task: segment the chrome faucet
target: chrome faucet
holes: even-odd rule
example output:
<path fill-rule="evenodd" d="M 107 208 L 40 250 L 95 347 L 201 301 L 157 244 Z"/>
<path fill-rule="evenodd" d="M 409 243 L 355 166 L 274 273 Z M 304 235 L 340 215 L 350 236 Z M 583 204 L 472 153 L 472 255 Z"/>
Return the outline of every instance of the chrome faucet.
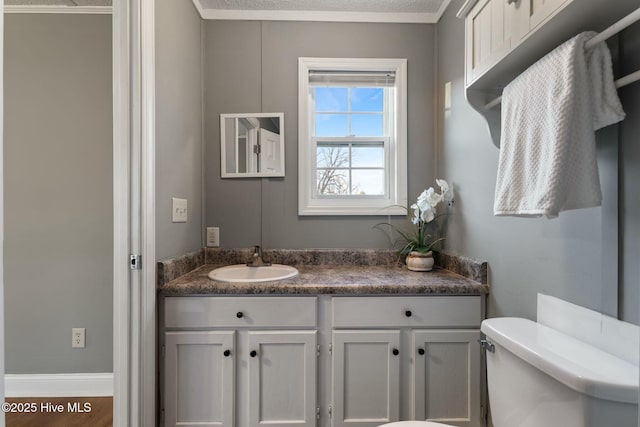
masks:
<path fill-rule="evenodd" d="M 246 263 L 246 265 L 250 267 L 254 267 L 271 266 L 271 262 L 267 262 L 263 260 L 262 255 L 262 251 L 261 246 L 257 245 L 255 246 L 254 247 L 254 252 L 251 260 Z"/>

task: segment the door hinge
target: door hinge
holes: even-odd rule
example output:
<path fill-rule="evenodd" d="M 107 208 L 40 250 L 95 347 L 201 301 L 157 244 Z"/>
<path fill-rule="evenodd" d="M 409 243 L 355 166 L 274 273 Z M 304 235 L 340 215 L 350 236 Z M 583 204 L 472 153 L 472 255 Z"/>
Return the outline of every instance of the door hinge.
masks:
<path fill-rule="evenodd" d="M 261 152 L 261 146 L 257 144 L 253 146 L 253 153 L 256 154 L 260 154 Z"/>
<path fill-rule="evenodd" d="M 130 257 L 130 269 L 133 270 L 141 270 L 141 255 L 135 254 L 131 254 Z"/>
<path fill-rule="evenodd" d="M 332 354 L 332 343 L 329 343 L 328 350 L 329 348 L 329 354 Z"/>
<path fill-rule="evenodd" d="M 161 353 L 162 357 L 165 357 L 166 355 L 166 347 L 163 345 L 161 348 Z"/>
<path fill-rule="evenodd" d="M 317 345 L 317 356 L 320 356 L 321 348 L 321 346 L 319 345 Z"/>
<path fill-rule="evenodd" d="M 330 404 L 328 407 L 328 412 L 329 418 L 332 418 L 332 407 Z"/>
<path fill-rule="evenodd" d="M 317 407 L 316 410 L 316 419 L 319 420 L 320 418 L 320 407 Z"/>
<path fill-rule="evenodd" d="M 160 414 L 160 425 L 164 425 L 165 412 L 164 408 L 162 408 Z"/>

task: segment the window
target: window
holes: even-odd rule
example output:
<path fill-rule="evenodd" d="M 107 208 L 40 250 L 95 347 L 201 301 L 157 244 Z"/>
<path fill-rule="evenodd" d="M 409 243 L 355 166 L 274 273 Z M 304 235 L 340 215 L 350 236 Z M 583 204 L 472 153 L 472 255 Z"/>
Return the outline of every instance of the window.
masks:
<path fill-rule="evenodd" d="M 299 215 L 386 215 L 407 213 L 397 205 L 406 206 L 406 59 L 351 59 L 299 58 Z"/>

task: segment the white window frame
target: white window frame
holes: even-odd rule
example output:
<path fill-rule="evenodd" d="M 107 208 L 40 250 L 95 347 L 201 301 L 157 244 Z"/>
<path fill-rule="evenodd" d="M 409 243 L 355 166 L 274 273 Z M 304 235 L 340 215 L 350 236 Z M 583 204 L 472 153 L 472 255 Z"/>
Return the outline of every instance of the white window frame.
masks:
<path fill-rule="evenodd" d="M 298 212 L 300 216 L 317 215 L 406 215 L 407 193 L 407 59 L 355 58 L 299 58 L 298 77 L 298 103 L 299 107 L 298 116 L 299 127 L 298 144 L 298 173 L 299 189 Z M 385 196 L 338 196 L 334 197 L 317 195 L 315 186 L 316 160 L 315 142 L 324 138 L 313 138 L 312 128 L 314 109 L 309 90 L 309 74 L 311 70 L 320 71 L 324 70 L 343 71 L 389 71 L 395 73 L 395 100 L 394 111 L 395 119 L 394 134 L 389 137 L 385 147 L 387 175 L 386 177 L 387 189 Z M 385 138 L 365 138 L 379 141 Z"/>

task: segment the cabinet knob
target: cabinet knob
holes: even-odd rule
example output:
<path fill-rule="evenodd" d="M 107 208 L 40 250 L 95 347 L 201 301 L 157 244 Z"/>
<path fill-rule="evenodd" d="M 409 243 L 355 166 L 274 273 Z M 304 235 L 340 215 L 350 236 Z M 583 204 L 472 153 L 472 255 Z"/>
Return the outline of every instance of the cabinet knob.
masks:
<path fill-rule="evenodd" d="M 392 350 L 392 354 L 396 356 L 399 354 L 399 350 L 396 348 L 395 348 Z"/>
<path fill-rule="evenodd" d="M 236 317 L 240 319 L 241 317 L 242 319 L 244 315 L 243 312 L 240 311 L 236 313 Z"/>
<path fill-rule="evenodd" d="M 424 355 L 425 354 L 425 350 L 423 348 L 419 348 L 418 350 L 418 354 L 420 355 Z"/>
<path fill-rule="evenodd" d="M 224 350 L 223 354 L 225 357 L 229 357 L 231 355 L 231 351 L 227 349 L 225 350 Z"/>
<path fill-rule="evenodd" d="M 405 312 L 405 316 L 407 317 L 411 317 L 412 315 L 412 311 L 410 310 L 406 310 Z"/>
<path fill-rule="evenodd" d="M 253 350 L 250 352 L 250 356 L 252 357 L 256 357 L 257 355 L 257 351 Z"/>

